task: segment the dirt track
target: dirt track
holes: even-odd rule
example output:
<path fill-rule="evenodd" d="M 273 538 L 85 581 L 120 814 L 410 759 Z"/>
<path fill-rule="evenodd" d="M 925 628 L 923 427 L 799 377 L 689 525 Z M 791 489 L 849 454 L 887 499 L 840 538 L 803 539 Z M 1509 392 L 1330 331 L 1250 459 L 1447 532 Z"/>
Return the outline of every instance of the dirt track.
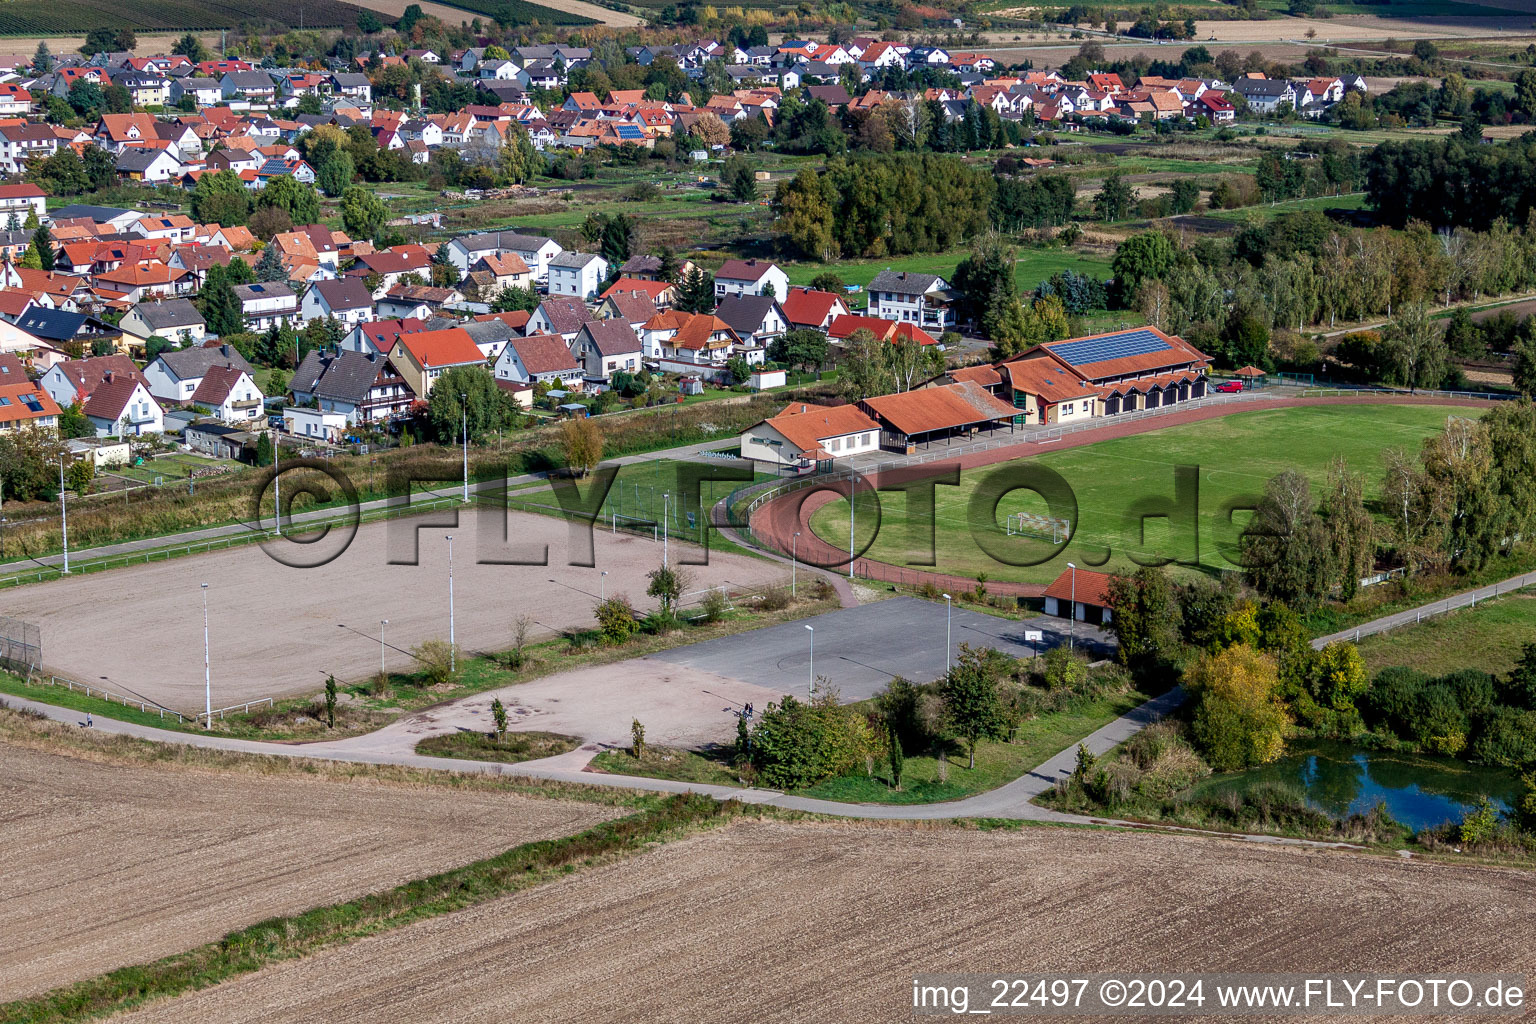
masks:
<path fill-rule="evenodd" d="M 1528 911 L 1529 873 L 1441 868 L 1363 856 L 1156 836 L 1039 829 L 1016 833 L 902 831 L 844 826 L 749 824 L 667 846 L 624 863 L 287 964 L 121 1018 L 134 1022 L 294 1024 L 298 1022 L 709 1021 L 889 1021 L 910 1018 L 910 979 L 918 972 L 1233 970 L 1258 971 L 1530 971 L 1536 924 Z"/>
<path fill-rule="evenodd" d="M 596 569 L 568 566 L 567 523 L 540 515 L 513 514 L 508 530 L 516 545 L 549 545 L 549 566 L 482 565 L 478 516 L 467 513 L 457 527 L 421 529 L 418 565 L 390 565 L 388 538 L 391 528 L 410 533 L 409 521 L 364 525 L 342 557 L 318 569 L 294 569 L 277 563 L 256 547 L 237 548 L 13 589 L 0 596 L 0 613 L 42 623 L 45 666 L 60 673 L 119 693 L 142 694 L 178 710 L 201 711 L 204 705 L 203 636 L 199 582 L 208 581 L 213 702 L 215 709 L 258 698 L 316 692 L 330 671 L 340 679 L 360 678 L 379 670 L 379 620 L 387 619 L 388 668 L 401 671 L 412 663 L 405 651 L 427 640 L 449 637 L 446 533 L 454 534 L 455 637 L 469 650 L 507 648 L 515 616 L 526 613 L 536 620 L 532 632 L 545 635 L 589 623 L 605 581 L 607 595 L 627 594 L 637 608 L 652 609 L 645 574 L 661 564 L 661 545 L 644 538 L 598 530 L 594 534 Z M 786 575 L 778 565 L 742 556 L 710 553 L 710 565 L 688 567 L 698 588 L 729 582 L 739 588 L 775 582 Z M 673 561 L 685 557 L 681 544 L 669 546 Z"/>
<path fill-rule="evenodd" d="M 522 843 L 571 833 L 623 812 L 611 808 L 481 791 L 220 772 L 178 766 L 142 767 L 97 763 L 0 744 L 0 905 L 6 939 L 0 943 L 0 1002 L 190 948 L 267 917 L 349 898 L 460 865 Z"/>

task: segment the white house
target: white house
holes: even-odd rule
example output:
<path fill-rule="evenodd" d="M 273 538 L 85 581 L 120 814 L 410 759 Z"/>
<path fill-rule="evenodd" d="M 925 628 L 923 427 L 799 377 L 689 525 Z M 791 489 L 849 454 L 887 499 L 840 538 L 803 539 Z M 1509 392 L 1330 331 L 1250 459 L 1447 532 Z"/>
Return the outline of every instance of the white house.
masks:
<path fill-rule="evenodd" d="M 576 296 L 586 301 L 596 300 L 608 271 L 608 262 L 598 255 L 573 252 L 563 252 L 548 262 L 548 290 L 550 295 Z"/>
<path fill-rule="evenodd" d="M 101 383 L 109 378 L 143 380 L 138 368 L 126 354 L 111 355 L 69 360 L 54 364 L 37 381 L 61 408 L 67 408 L 78 402 L 84 403 Z M 0 374 L 0 383 L 6 382 L 4 376 Z M 4 363 L 0 361 L 0 372 L 3 372 Z"/>
<path fill-rule="evenodd" d="M 539 335 L 531 337 L 514 337 L 509 339 L 494 364 L 493 373 L 497 380 L 520 384 L 547 383 L 567 390 L 580 389 L 584 373 L 582 364 L 577 361 L 565 340 L 560 335 Z"/>
<path fill-rule="evenodd" d="M 955 324 L 955 316 L 952 306 L 953 294 L 946 280 L 935 275 L 911 272 L 884 270 L 869 285 L 869 314 L 878 318 L 916 324 L 925 330 L 945 331 Z"/>
<path fill-rule="evenodd" d="M 828 461 L 879 450 L 881 428 L 879 422 L 854 405 L 826 406 L 798 404 L 749 428 L 740 436 L 741 457 L 778 468 L 787 466 L 808 468 L 811 463 Z"/>
<path fill-rule="evenodd" d="M 252 101 L 273 101 L 276 96 L 276 85 L 273 79 L 263 71 L 230 71 L 225 73 L 220 80 L 221 95 L 225 99 L 241 96 Z"/>
<path fill-rule="evenodd" d="M 117 436 L 136 436 L 149 433 L 162 433 L 164 429 L 163 411 L 140 378 L 111 375 L 96 386 L 82 408 L 98 437 Z"/>
<path fill-rule="evenodd" d="M 532 273 L 534 280 L 541 283 L 548 280 L 550 261 L 564 251 L 559 243 L 545 236 L 532 236 L 509 231 L 492 231 L 457 237 L 448 242 L 448 256 L 463 275 L 477 261 L 485 255 L 515 253 L 521 258 Z"/>
<path fill-rule="evenodd" d="M 297 325 L 300 321 L 299 299 L 287 284 L 280 282 L 259 282 L 235 286 L 233 290 L 241 303 L 242 313 L 247 329 L 254 332 L 265 332 L 277 324 Z"/>
<path fill-rule="evenodd" d="M 206 336 L 206 325 L 203 317 L 190 300 L 182 298 L 134 304 L 121 320 L 118 327 L 125 333 L 143 341 L 156 335 L 183 345 L 200 344 Z"/>
<path fill-rule="evenodd" d="M 143 373 L 149 384 L 149 392 L 157 398 L 178 403 L 189 401 L 210 369 L 216 366 L 234 366 L 249 375 L 252 371 L 250 366 L 239 352 L 229 345 L 210 345 L 164 351 L 145 367 Z"/>
<path fill-rule="evenodd" d="M 582 365 L 587 378 L 608 380 L 617 372 L 638 372 L 641 368 L 641 344 L 634 330 L 622 319 L 611 319 L 590 321 L 582 325 L 571 345 L 571 353 Z"/>
<path fill-rule="evenodd" d="M 386 422 L 407 413 L 415 400 L 415 394 L 404 377 L 383 354 L 349 351 L 327 353 L 310 351 L 289 383 L 295 402 L 305 405 L 313 404 L 322 412 L 342 414 L 345 424 Z"/>
<path fill-rule="evenodd" d="M 189 399 L 192 404 L 207 407 L 220 421 L 237 424 L 256 420 L 263 414 L 264 396 L 246 371 L 234 366 L 226 365 L 210 367 Z"/>
<path fill-rule="evenodd" d="M 732 295 L 720 302 L 714 315 L 726 323 L 745 344 L 761 348 L 784 334 L 788 327 L 787 318 L 779 302 L 774 298 L 764 295 Z"/>
<path fill-rule="evenodd" d="M 28 160 L 39 160 L 52 156 L 57 150 L 59 138 L 49 126 L 22 121 L 18 123 L 0 126 L 0 170 L 7 174 L 18 174 L 24 171 Z M 24 219 L 24 210 L 19 216 Z M 14 185 L 8 188 L 21 188 Z"/>
<path fill-rule="evenodd" d="M 343 412 L 304 407 L 284 407 L 283 414 L 285 431 L 297 436 L 330 442 L 339 441 L 348 428 L 348 418 Z"/>
<path fill-rule="evenodd" d="M 46 219 L 46 196 L 42 189 L 34 184 L 26 183 L 22 184 L 0 185 L 0 224 L 8 223 L 11 214 L 15 213 L 18 224 L 24 223 L 29 214 L 35 213 L 40 220 Z"/>
<path fill-rule="evenodd" d="M 334 318 L 349 328 L 373 319 L 373 300 L 362 279 L 354 277 L 345 277 L 340 279 L 316 282 L 304 295 L 300 309 L 300 320 L 305 323 L 315 319 Z"/>
<path fill-rule="evenodd" d="M 189 77 L 178 79 L 173 79 L 168 94 L 171 104 L 178 104 L 183 96 L 191 96 L 197 107 L 215 106 L 221 101 L 223 93 L 220 83 L 210 78 Z"/>
<path fill-rule="evenodd" d="M 717 301 L 731 295 L 766 295 L 771 288 L 774 298 L 787 297 L 789 289 L 787 275 L 774 264 L 753 259 L 727 261 L 715 275 L 715 293 Z"/>

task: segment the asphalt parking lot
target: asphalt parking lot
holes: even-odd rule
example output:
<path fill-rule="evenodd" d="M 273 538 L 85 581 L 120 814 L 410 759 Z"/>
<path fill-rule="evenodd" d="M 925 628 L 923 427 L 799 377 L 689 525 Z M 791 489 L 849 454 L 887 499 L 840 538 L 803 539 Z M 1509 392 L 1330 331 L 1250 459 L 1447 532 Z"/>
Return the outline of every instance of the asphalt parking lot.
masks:
<path fill-rule="evenodd" d="M 945 672 L 946 609 L 944 603 L 900 597 L 827 613 L 817 617 L 715 639 L 649 656 L 653 659 L 702 670 L 803 697 L 810 689 L 812 674 L 828 677 L 846 702 L 870 697 L 898 674 L 917 682 L 929 682 Z M 1038 651 L 1069 641 L 1067 620 L 1043 616 L 1021 622 L 956 608 L 950 626 L 951 643 L 957 651 L 961 643 L 989 646 L 1015 657 L 1029 657 L 1033 650 L 1025 638 L 1026 631 L 1039 630 L 1044 634 Z M 1076 623 L 1075 642 L 1097 659 L 1112 651 L 1112 637 L 1092 625 Z"/>

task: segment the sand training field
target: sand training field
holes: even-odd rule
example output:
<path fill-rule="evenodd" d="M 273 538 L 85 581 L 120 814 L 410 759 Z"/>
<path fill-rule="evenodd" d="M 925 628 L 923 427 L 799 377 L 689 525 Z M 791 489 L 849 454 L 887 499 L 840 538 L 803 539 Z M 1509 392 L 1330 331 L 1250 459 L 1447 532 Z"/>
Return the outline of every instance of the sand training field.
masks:
<path fill-rule="evenodd" d="M 151 767 L 100 763 L 0 743 L 0 833 L 7 856 L 0 865 L 0 896 L 7 938 L 0 945 L 0 1002 L 185 950 L 270 916 L 351 898 L 473 861 L 533 840 L 569 834 L 625 812 L 613 808 L 484 791 L 199 769 L 184 765 Z"/>
<path fill-rule="evenodd" d="M 1536 921 L 1529 912 L 1530 873 L 1438 867 L 1378 857 L 1157 835 L 1032 829 L 1017 834 L 756 823 L 680 841 L 618 864 L 286 964 L 118 1018 L 135 1022 L 254 1024 L 455 1021 L 863 1021 L 909 1019 L 912 976 L 925 972 L 1233 971 L 1530 971 Z"/>
<path fill-rule="evenodd" d="M 207 580 L 213 702 L 215 709 L 258 698 L 315 692 L 330 672 L 342 681 L 367 676 L 380 668 L 379 621 L 387 619 L 385 665 L 394 672 L 413 664 L 406 651 L 426 640 L 449 637 L 447 546 L 443 536 L 454 534 L 454 637 L 466 650 L 501 650 L 510 646 L 512 623 L 521 613 L 533 617 L 535 637 L 590 624 L 599 595 L 627 594 L 638 609 L 650 610 L 656 603 L 645 596 L 646 574 L 661 564 L 662 546 L 648 538 L 595 530 L 595 569 L 568 566 L 568 523 L 547 516 L 513 513 L 508 530 L 515 544 L 549 546 L 549 566 L 476 564 L 482 550 L 479 515 L 465 515 L 457 527 L 420 530 L 418 565 L 389 565 L 389 530 L 409 531 L 406 520 L 364 525 L 343 556 L 314 570 L 289 568 L 252 546 L 53 581 L 0 592 L 0 614 L 42 624 L 45 668 L 110 691 L 142 696 L 183 711 L 202 711 L 204 704 L 203 628 L 200 583 Z M 762 586 L 786 576 L 782 567 L 761 559 L 711 552 L 708 566 L 688 566 L 696 589 L 728 582 L 735 588 Z M 668 549 L 674 563 L 686 554 L 675 540 Z"/>

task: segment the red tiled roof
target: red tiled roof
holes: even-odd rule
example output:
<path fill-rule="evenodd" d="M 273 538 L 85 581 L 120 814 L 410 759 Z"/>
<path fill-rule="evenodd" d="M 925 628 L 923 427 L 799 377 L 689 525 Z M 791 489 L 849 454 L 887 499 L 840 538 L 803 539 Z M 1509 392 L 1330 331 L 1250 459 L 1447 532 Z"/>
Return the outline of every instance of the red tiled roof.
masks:
<path fill-rule="evenodd" d="M 1065 570 L 1044 590 L 1044 596 L 1071 602 L 1075 597 L 1076 603 L 1108 608 L 1108 591 L 1111 578 L 1108 574 L 1078 568 Z"/>
<path fill-rule="evenodd" d="M 1057 349 L 1073 343 L 1123 333 L 1118 331 L 1044 343 L 1012 358 L 1016 361 L 1035 356 L 1044 351 L 1082 377 L 1090 381 L 1133 374 L 1142 374 L 1189 365 L 1201 366 L 1208 365 L 1210 357 L 1199 351 L 1179 337 L 1169 335 L 1153 327 L 1135 329 L 1153 333 L 1166 344 L 1167 348 L 1147 353 L 1073 364 L 1058 354 Z"/>
<path fill-rule="evenodd" d="M 736 280 L 752 282 L 759 281 L 774 265 L 770 262 L 751 259 L 747 260 L 730 260 L 723 264 L 715 276 L 715 280 Z"/>
<path fill-rule="evenodd" d="M 984 386 L 995 386 L 1001 383 L 1003 379 L 1002 375 L 995 367 L 983 364 L 975 366 L 964 367 L 949 371 L 948 376 L 955 381 L 969 381 Z"/>
<path fill-rule="evenodd" d="M 422 333 L 428 329 L 425 321 L 413 318 L 375 321 L 359 325 L 359 330 L 375 349 L 387 353 L 393 346 L 395 340 L 403 334 Z"/>
<path fill-rule="evenodd" d="M 70 360 L 57 364 L 60 372 L 68 378 L 82 397 L 88 397 L 110 375 L 115 379 L 144 380 L 135 363 L 126 355 L 115 354 L 111 355 Z"/>
<path fill-rule="evenodd" d="M 216 406 L 222 404 L 228 397 L 244 372 L 234 365 L 212 366 L 207 370 L 190 399 L 192 403 Z"/>
<path fill-rule="evenodd" d="M 57 417 L 61 411 L 51 396 L 34 382 L 27 381 L 20 384 L 0 385 L 0 396 L 9 400 L 0 404 L 0 422 L 14 423 L 50 417 Z M 39 407 L 35 410 L 25 403 L 29 399 Z"/>
<path fill-rule="evenodd" d="M 828 329 L 828 336 L 837 340 L 846 340 L 851 334 L 860 329 L 868 329 L 878 339 L 883 340 L 890 336 L 897 322 L 889 320 L 857 314 L 847 314 L 834 317 Z"/>
<path fill-rule="evenodd" d="M 801 287 L 790 287 L 788 297 L 780 304 L 788 321 L 791 325 L 813 325 L 818 327 L 826 322 L 834 307 L 842 301 L 841 297 L 833 293 Z"/>
<path fill-rule="evenodd" d="M 468 333 L 462 327 L 411 334 L 401 334 L 398 340 L 407 349 L 418 364 L 424 368 L 462 365 L 473 363 L 484 363 L 485 357 Z"/>
<path fill-rule="evenodd" d="M 635 291 L 615 291 L 611 289 L 605 296 L 605 300 L 611 304 L 620 317 L 632 323 L 644 323 L 656 313 L 656 307 L 651 297 L 643 292 Z"/>
<path fill-rule="evenodd" d="M 616 292 L 644 292 L 653 303 L 667 291 L 675 287 L 673 283 L 662 281 L 655 281 L 629 277 L 620 277 L 606 290 L 600 295 L 603 299 Z"/>
<path fill-rule="evenodd" d="M 1100 395 L 1101 390 L 1087 383 L 1083 378 L 1062 366 L 1057 359 L 1041 357 L 1002 364 L 1001 370 L 1006 371 L 1013 390 L 1035 395 L 1040 400 L 1050 404 Z"/>
<path fill-rule="evenodd" d="M 1019 413 L 1013 406 L 993 396 L 975 383 L 969 381 L 865 399 L 861 404 L 907 436 L 1013 417 Z"/>
<path fill-rule="evenodd" d="M 111 380 L 105 380 L 96 387 L 82 408 L 86 415 L 115 422 L 121 415 L 140 384 L 139 380 L 114 375 Z"/>
<path fill-rule="evenodd" d="M 844 405 L 829 407 L 795 403 L 764 422 L 806 453 L 819 453 L 821 440 L 855 433 L 880 430 L 878 422 L 854 405 Z"/>
<path fill-rule="evenodd" d="M 495 320 L 503 322 L 515 331 L 522 332 L 525 328 L 532 314 L 525 310 L 516 310 L 497 313 L 480 314 L 473 317 L 473 322 L 487 322 Z"/>
<path fill-rule="evenodd" d="M 529 374 L 548 373 L 580 369 L 579 365 L 572 355 L 566 341 L 559 335 L 537 335 L 528 337 L 510 339 L 508 343 L 514 350 Z"/>

